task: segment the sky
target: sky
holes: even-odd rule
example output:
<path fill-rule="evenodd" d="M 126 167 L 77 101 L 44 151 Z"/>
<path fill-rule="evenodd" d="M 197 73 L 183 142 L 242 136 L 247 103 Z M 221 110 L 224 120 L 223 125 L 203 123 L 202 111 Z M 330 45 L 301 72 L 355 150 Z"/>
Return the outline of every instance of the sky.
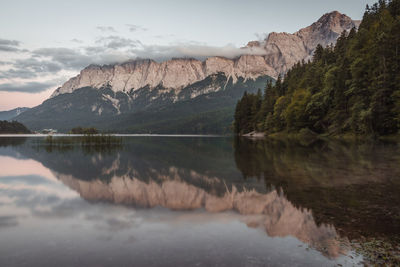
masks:
<path fill-rule="evenodd" d="M 144 1 L 124 0 L 62 0 L 1 0 L 0 11 L 0 111 L 21 107 L 32 107 L 40 104 L 49 97 L 54 90 L 72 77 L 77 75 L 81 69 L 91 64 L 110 64 L 137 58 L 150 58 L 160 61 L 175 57 L 187 57 L 204 58 L 208 56 L 218 56 L 234 57 L 244 52 L 238 48 L 245 46 L 249 41 L 265 39 L 269 32 L 287 32 L 292 33 L 317 21 L 323 14 L 336 10 L 347 15 L 356 20 L 361 19 L 367 4 L 373 4 L 375 0 L 233 0 L 169 0 L 148 0 Z"/>

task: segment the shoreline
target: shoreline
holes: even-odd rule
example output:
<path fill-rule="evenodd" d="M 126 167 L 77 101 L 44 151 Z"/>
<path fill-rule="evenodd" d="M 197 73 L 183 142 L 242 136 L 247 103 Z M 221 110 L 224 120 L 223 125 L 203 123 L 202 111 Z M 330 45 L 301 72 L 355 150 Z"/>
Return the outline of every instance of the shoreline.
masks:
<path fill-rule="evenodd" d="M 334 135 L 322 134 L 318 134 L 311 131 L 300 132 L 294 133 L 281 132 L 269 134 L 262 132 L 258 132 L 254 131 L 246 134 L 238 135 L 238 137 L 243 137 L 251 139 L 272 139 L 281 140 L 285 139 L 306 140 L 310 141 L 313 140 L 322 140 L 351 141 L 355 142 L 358 141 L 380 141 L 393 142 L 400 143 L 400 134 L 395 135 L 379 136 L 378 137 L 358 135 L 348 134 Z"/>
<path fill-rule="evenodd" d="M 109 135 L 119 137 L 232 137 L 232 135 L 222 135 L 208 134 L 210 135 L 204 134 L 151 134 L 115 134 L 105 133 L 103 134 L 94 134 L 93 136 Z M 0 134 L 0 138 L 3 137 L 45 137 L 49 136 L 58 137 L 79 137 L 86 136 L 83 134 Z"/>

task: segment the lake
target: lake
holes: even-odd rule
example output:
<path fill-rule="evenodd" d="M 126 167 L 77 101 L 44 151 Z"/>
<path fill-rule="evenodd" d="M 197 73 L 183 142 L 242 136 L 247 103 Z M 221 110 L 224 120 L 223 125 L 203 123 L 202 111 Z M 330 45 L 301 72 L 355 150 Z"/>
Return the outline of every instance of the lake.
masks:
<path fill-rule="evenodd" d="M 361 265 L 370 257 L 384 262 L 388 257 L 397 257 L 399 249 L 400 221 L 400 146 L 392 143 L 368 143 L 315 141 L 311 143 L 296 141 L 234 139 L 229 137 L 124 136 L 120 145 L 94 146 L 75 144 L 48 144 L 43 137 L 0 137 L 0 266 L 323 266 L 348 266 Z"/>

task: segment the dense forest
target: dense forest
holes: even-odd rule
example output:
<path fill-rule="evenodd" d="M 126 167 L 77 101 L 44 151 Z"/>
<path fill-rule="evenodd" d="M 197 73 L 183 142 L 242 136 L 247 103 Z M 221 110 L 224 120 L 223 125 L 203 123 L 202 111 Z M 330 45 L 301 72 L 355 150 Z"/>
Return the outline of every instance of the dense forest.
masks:
<path fill-rule="evenodd" d="M 0 121 L 0 134 L 27 134 L 31 133 L 29 129 L 25 126 L 22 124 L 16 121 L 8 122 L 10 121 Z"/>
<path fill-rule="evenodd" d="M 400 125 L 400 0 L 394 0 L 388 1 L 382 0 L 371 7 L 367 6 L 362 22 L 358 30 L 354 29 L 348 32 L 343 32 L 337 41 L 336 45 L 324 48 L 319 45 L 316 49 L 311 61 L 298 63 L 290 70 L 286 74 L 284 78 L 279 77 L 275 83 L 268 82 L 263 94 L 260 89 L 257 94 L 245 93 L 242 98 L 237 104 L 235 112 L 234 130 L 236 134 L 244 134 L 254 131 L 265 132 L 269 134 L 281 132 L 296 133 L 303 130 L 312 131 L 318 134 L 340 135 L 347 134 L 375 136 L 393 135 L 399 133 Z"/>

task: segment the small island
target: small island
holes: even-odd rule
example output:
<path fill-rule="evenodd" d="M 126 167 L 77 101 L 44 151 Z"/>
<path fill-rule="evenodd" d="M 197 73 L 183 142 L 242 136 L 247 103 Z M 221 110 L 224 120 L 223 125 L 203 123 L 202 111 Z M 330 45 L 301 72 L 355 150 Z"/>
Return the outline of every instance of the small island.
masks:
<path fill-rule="evenodd" d="M 0 121 L 0 134 L 29 134 L 32 132 L 24 125 L 16 121 Z"/>
<path fill-rule="evenodd" d="M 99 134 L 99 132 L 96 128 L 92 127 L 87 128 L 81 127 L 80 126 L 78 127 L 72 128 L 69 132 L 69 134 L 82 134 L 86 135 L 91 134 Z"/>

